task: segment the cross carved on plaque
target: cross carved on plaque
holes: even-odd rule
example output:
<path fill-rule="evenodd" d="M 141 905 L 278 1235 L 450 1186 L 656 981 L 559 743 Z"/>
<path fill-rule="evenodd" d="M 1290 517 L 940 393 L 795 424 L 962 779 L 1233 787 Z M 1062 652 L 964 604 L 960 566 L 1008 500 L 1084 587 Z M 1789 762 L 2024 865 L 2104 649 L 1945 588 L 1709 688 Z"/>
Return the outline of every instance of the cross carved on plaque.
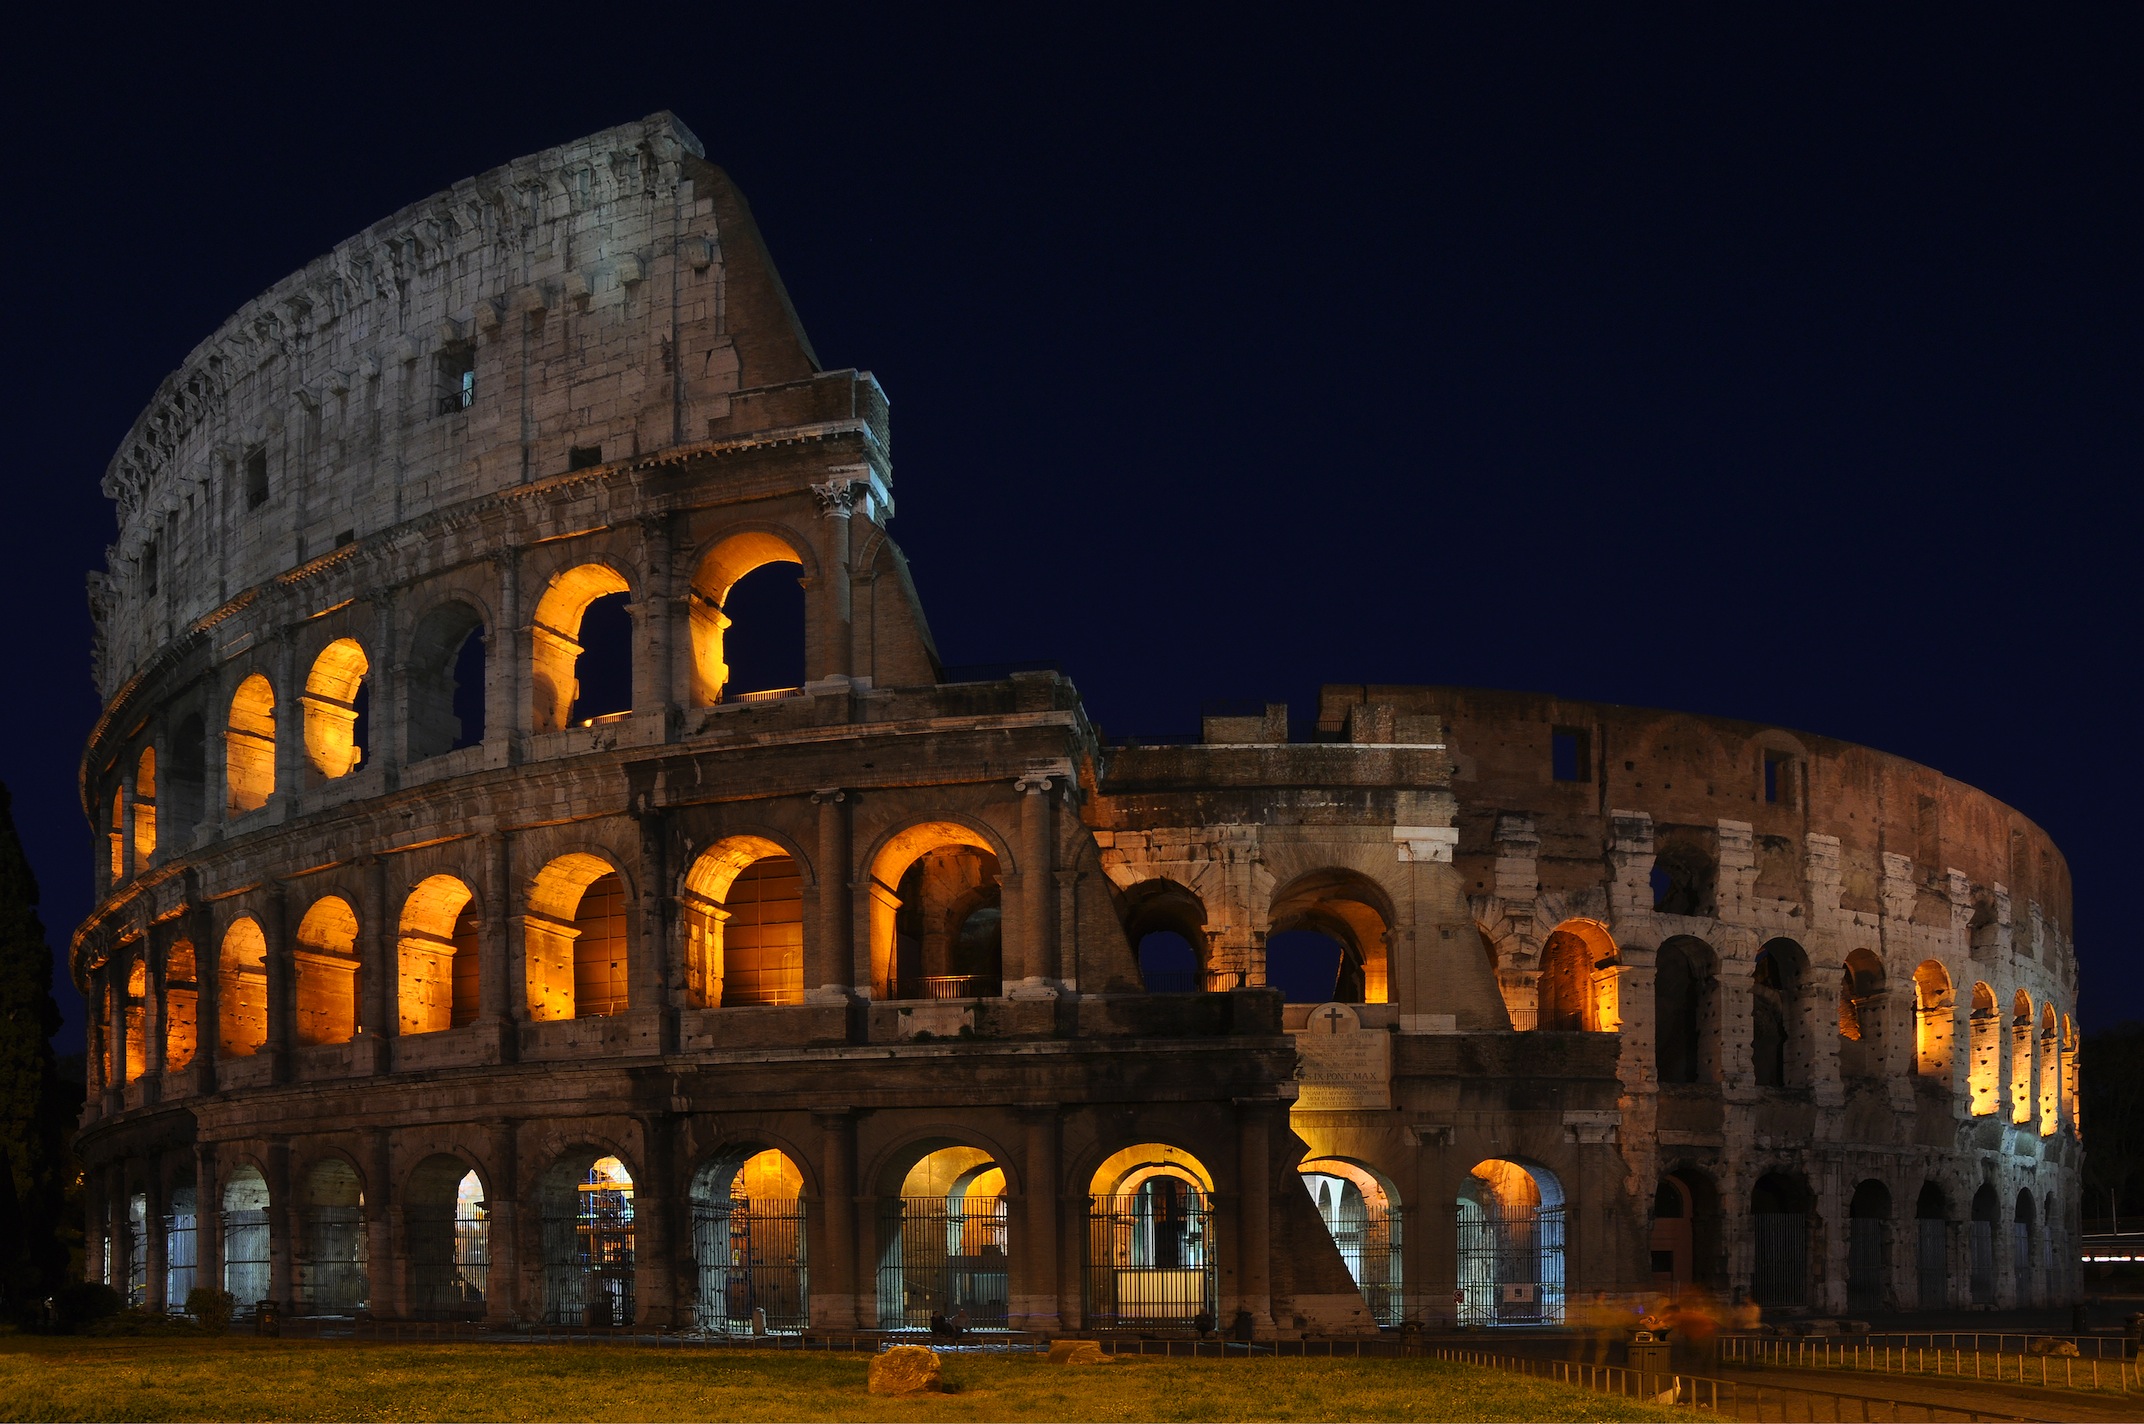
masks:
<path fill-rule="evenodd" d="M 1331 1006 L 1321 1016 L 1329 1024 L 1328 1033 L 1336 1035 L 1339 1030 L 1338 1025 L 1346 1016 L 1346 1012 L 1337 1006 Z"/>

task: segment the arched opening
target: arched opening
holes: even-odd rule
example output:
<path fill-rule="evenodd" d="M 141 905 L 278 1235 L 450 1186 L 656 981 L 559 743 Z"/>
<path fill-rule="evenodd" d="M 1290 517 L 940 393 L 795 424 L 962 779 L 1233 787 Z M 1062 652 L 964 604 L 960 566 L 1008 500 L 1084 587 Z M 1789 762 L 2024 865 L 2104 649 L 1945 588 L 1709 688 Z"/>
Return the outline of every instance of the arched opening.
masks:
<path fill-rule="evenodd" d="M 490 1262 L 488 1197 L 479 1174 L 459 1158 L 445 1153 L 426 1158 L 411 1175 L 404 1212 L 410 1312 L 417 1319 L 478 1319 L 484 1317 Z"/>
<path fill-rule="evenodd" d="M 756 835 L 725 838 L 701 854 L 687 875 L 681 899 L 686 939 L 686 969 L 689 1003 L 700 1008 L 803 1003 L 803 898 L 800 866 L 778 844 Z"/>
<path fill-rule="evenodd" d="M 1856 949 L 1848 955 L 1842 970 L 1838 1002 L 1839 1062 L 1841 1077 L 1847 1083 L 1878 1081 L 1884 1070 L 1884 1011 L 1885 975 L 1880 961 L 1867 949 Z"/>
<path fill-rule="evenodd" d="M 304 746 L 316 780 L 333 780 L 356 770 L 365 752 L 368 727 L 366 680 L 370 663 L 363 649 L 354 639 L 340 638 L 326 645 L 309 670 L 302 699 Z"/>
<path fill-rule="evenodd" d="M 2021 1188 L 2015 1198 L 2011 1229 L 2012 1237 L 2013 1275 L 2015 1283 L 2015 1304 L 2021 1307 L 2037 1301 L 2037 1253 L 2035 1249 L 2036 1219 L 2036 1205 L 2030 1190 Z"/>
<path fill-rule="evenodd" d="M 307 1045 L 347 1043 L 357 1031 L 356 1000 L 359 965 L 356 950 L 358 924 L 354 910 L 345 899 L 330 894 L 314 902 L 300 922 L 295 953 L 296 1031 L 298 1042 Z"/>
<path fill-rule="evenodd" d="M 801 566 L 801 557 L 785 540 L 771 533 L 750 530 L 722 540 L 701 559 L 690 588 L 689 611 L 693 659 L 691 705 L 704 707 L 743 694 L 800 687 L 804 681 L 805 610 L 802 585 L 790 566 Z"/>
<path fill-rule="evenodd" d="M 1992 989 L 1985 982 L 1976 982 L 1973 987 L 1969 1027 L 1970 1041 L 1969 1046 L 1968 1083 L 1971 1114 L 1978 1116 L 1995 1114 L 1999 1103 L 1999 1029 L 1997 1003 Z"/>
<path fill-rule="evenodd" d="M 1891 1203 L 1887 1186 L 1871 1178 L 1858 1183 L 1849 1203 L 1847 1293 L 1849 1310 L 1878 1310 L 1889 1306 L 1888 1238 Z"/>
<path fill-rule="evenodd" d="M 1920 1310 L 1927 1311 L 1946 1309 L 1949 1304 L 1949 1205 L 1943 1189 L 1934 1182 L 1926 1182 L 1918 1195 L 1915 1211 L 1917 1236 L 1916 1247 L 1917 1300 Z"/>
<path fill-rule="evenodd" d="M 1564 1195 L 1557 1179 L 1547 1169 L 1505 1159 L 1489 1159 L 1474 1166 L 1458 1199 L 1457 1250 L 1459 1323 L 1463 1326 L 1520 1325 L 1561 1325 L 1564 1317 Z"/>
<path fill-rule="evenodd" d="M 2074 1022 L 2071 1016 L 2064 1014 L 2061 1023 L 2061 1093 L 2063 1118 L 2074 1128 L 2078 1118 L 2078 1044 Z"/>
<path fill-rule="evenodd" d="M 129 952 L 129 960 L 125 975 L 125 988 L 123 1004 L 126 1041 L 126 1080 L 129 1084 L 140 1079 L 146 1070 L 146 1041 L 147 973 L 142 946 L 137 944 Z"/>
<path fill-rule="evenodd" d="M 1398 1328 L 1404 1321 L 1403 1263 L 1403 1214 L 1396 1190 L 1387 1178 L 1357 1163 L 1333 1157 L 1304 1161 L 1297 1171 L 1373 1317 L 1381 1327 Z"/>
<path fill-rule="evenodd" d="M 413 887 L 404 901 L 398 935 L 398 1032 L 405 1036 L 442 1031 L 475 1022 L 480 1006 L 480 922 L 474 910 L 473 890 L 455 876 L 433 874 Z"/>
<path fill-rule="evenodd" d="M 608 1016 L 623 1012 L 629 1007 L 628 943 L 624 885 L 618 873 L 597 856 L 577 851 L 554 859 L 536 876 L 530 890 L 525 925 L 525 965 L 528 1012 L 532 1021 Z"/>
<path fill-rule="evenodd" d="M 198 1283 L 198 1195 L 190 1173 L 186 1178 L 169 1184 L 163 1221 L 165 1276 L 164 1300 L 167 1313 L 183 1312 L 186 1299 Z"/>
<path fill-rule="evenodd" d="M 112 795 L 107 830 L 109 880 L 115 887 L 126 878 L 126 849 L 124 792 L 115 788 Z"/>
<path fill-rule="evenodd" d="M 172 940 L 170 948 L 164 951 L 164 1072 L 180 1073 L 194 1062 L 194 1049 L 200 1032 L 196 1022 L 200 1012 L 201 986 L 195 979 L 193 941 Z"/>
<path fill-rule="evenodd" d="M 1755 962 L 1753 978 L 1751 1051 L 1754 1080 L 1758 1087 L 1781 1088 L 1806 1086 L 1806 1056 L 1800 1031 L 1800 996 L 1807 969 L 1807 955 L 1794 940 L 1774 939 L 1763 946 Z"/>
<path fill-rule="evenodd" d="M 147 1284 L 148 1201 L 145 1193 L 133 1193 L 127 1199 L 126 1224 L 126 1252 L 127 1276 L 124 1288 L 124 1298 L 127 1306 L 138 1309 L 147 1303 Z"/>
<path fill-rule="evenodd" d="M 2019 1125 L 2029 1124 L 2033 1117 L 2033 1045 L 2034 1011 L 2030 995 L 2020 988 L 2014 995 L 2011 1022 L 2010 1091 L 2012 1123 Z"/>
<path fill-rule="evenodd" d="M 1651 1274 L 1654 1288 L 1664 1295 L 1676 1296 L 1692 1287 L 1718 1285 L 1719 1230 L 1717 1189 L 1710 1177 L 1696 1168 L 1682 1167 L 1662 1175 L 1655 1192 L 1649 1240 Z"/>
<path fill-rule="evenodd" d="M 1388 1001 L 1388 935 L 1392 915 L 1388 898 L 1373 882 L 1356 872 L 1321 869 L 1296 878 L 1273 895 L 1265 947 L 1265 983 L 1280 990 L 1290 1003 L 1384 1003 Z"/>
<path fill-rule="evenodd" d="M 894 1197 L 882 1199 L 878 1225 L 877 1310 L 880 1330 L 924 1330 L 942 1322 L 956 1329 L 1005 1329 L 1009 1320 L 1009 1229 L 1006 1174 L 986 1150 L 967 1146 L 945 1146 L 924 1152 L 901 1176 Z"/>
<path fill-rule="evenodd" d="M 1204 1321 L 1210 1329 L 1219 1309 L 1212 1176 L 1196 1156 L 1167 1144 L 1145 1143 L 1118 1150 L 1100 1165 L 1090 1181 L 1089 1241 L 1085 1305 L 1087 1327 L 1177 1325 Z"/>
<path fill-rule="evenodd" d="M 486 632 L 481 613 L 467 603 L 452 600 L 429 611 L 414 630 L 406 675 L 408 756 L 412 762 L 482 743 L 486 731 Z"/>
<path fill-rule="evenodd" d="M 892 838 L 874 857 L 871 890 L 871 935 L 874 975 L 887 997 L 899 999 L 946 999 L 996 996 L 1002 992 L 1002 931 L 1000 866 L 995 852 L 977 831 L 955 822 L 931 822 L 908 828 Z"/>
<path fill-rule="evenodd" d="M 1150 993 L 1198 993 L 1208 987 L 1204 964 L 1206 912 L 1202 901 L 1189 889 L 1168 880 L 1152 880 L 1133 886 L 1123 897 L 1125 933 L 1135 953 L 1143 988 Z"/>
<path fill-rule="evenodd" d="M 1973 1198 L 1970 1225 L 1970 1299 L 1974 1305 L 1995 1305 L 1997 1290 L 1996 1231 L 2000 1218 L 1999 1198 L 1993 1185 L 1984 1182 Z"/>
<path fill-rule="evenodd" d="M 632 626 L 629 585 L 621 574 L 604 564 L 584 564 L 554 575 L 538 603 L 531 626 L 531 717 L 535 731 L 551 731 L 629 712 L 632 705 Z"/>
<path fill-rule="evenodd" d="M 543 1177 L 538 1193 L 543 1261 L 545 1322 L 599 1328 L 630 1325 L 635 1317 L 634 1282 L 634 1183 L 630 1174 L 619 1158 L 585 1148 L 556 1163 Z"/>
<path fill-rule="evenodd" d="M 1713 857 L 1703 846 L 1689 841 L 1671 841 L 1659 848 L 1650 877 L 1654 910 L 1662 914 L 1686 916 L 1706 916 L 1714 913 L 1717 871 Z"/>
<path fill-rule="evenodd" d="M 270 1200 L 265 1178 L 252 1164 L 242 1164 L 234 1169 L 224 1187 L 222 1207 L 223 1243 L 223 1288 L 234 1297 L 240 1315 L 251 1316 L 270 1293 Z"/>
<path fill-rule="evenodd" d="M 1661 945 L 1657 956 L 1655 982 L 1655 1027 L 1658 1080 L 1664 1084 L 1692 1084 L 1716 1081 L 1717 1068 L 1712 1044 L 1716 1036 L 1715 955 L 1705 941 L 1689 936 L 1674 936 Z"/>
<path fill-rule="evenodd" d="M 266 940 L 258 922 L 250 917 L 234 921 L 225 932 L 219 955 L 218 1000 L 218 1055 L 226 1059 L 254 1056 L 267 1042 Z"/>
<path fill-rule="evenodd" d="M 2040 1013 L 2038 1114 L 2040 1135 L 2051 1136 L 2058 1130 L 2059 1118 L 2061 1072 L 2057 1017 L 2050 1003 L 2042 1006 Z"/>
<path fill-rule="evenodd" d="M 354 1169 L 340 1158 L 323 1160 L 308 1173 L 301 1196 L 299 1256 L 295 1263 L 300 1301 L 308 1314 L 351 1314 L 365 1307 L 368 1295 L 367 1248 L 362 1185 Z"/>
<path fill-rule="evenodd" d="M 693 1179 L 690 1200 L 698 1280 L 694 1318 L 699 1331 L 720 1334 L 800 1333 L 810 1326 L 803 1175 L 795 1162 L 780 1150 L 745 1148 L 722 1153 L 702 1166 Z"/>
<path fill-rule="evenodd" d="M 1950 1080 L 1953 1070 L 1955 1011 L 1952 983 L 1945 967 L 1937 961 L 1927 960 L 1917 966 L 1914 972 L 1916 1019 L 1916 1071 L 1920 1076 L 1946 1083 Z"/>
<path fill-rule="evenodd" d="M 162 803 L 168 813 L 173 837 L 181 846 L 190 838 L 193 828 L 202 820 L 206 803 L 206 735 L 202 716 L 197 712 L 189 712 L 178 720 L 168 742 L 169 762 L 163 781 Z"/>
<path fill-rule="evenodd" d="M 243 679 L 230 703 L 226 732 L 227 814 L 234 816 L 264 807 L 275 790 L 275 695 L 267 678 L 257 672 Z"/>
<path fill-rule="evenodd" d="M 1812 1198 L 1805 1184 L 1794 1176 L 1771 1172 L 1755 1183 L 1750 1202 L 1755 1247 L 1751 1298 L 1763 1306 L 1800 1307 L 1808 1303 L 1810 1264 L 1809 1235 Z"/>
<path fill-rule="evenodd" d="M 1604 927 L 1590 920 L 1565 921 L 1544 941 L 1537 991 L 1537 1029 L 1555 1032 L 1586 1031 L 1615 1031 L 1621 1026 L 1614 971 L 1619 963 L 1616 946 Z"/>
<path fill-rule="evenodd" d="M 147 869 L 157 848 L 157 806 L 156 755 L 153 747 L 145 747 L 137 760 L 135 775 L 133 837 L 134 861 L 137 869 Z"/>

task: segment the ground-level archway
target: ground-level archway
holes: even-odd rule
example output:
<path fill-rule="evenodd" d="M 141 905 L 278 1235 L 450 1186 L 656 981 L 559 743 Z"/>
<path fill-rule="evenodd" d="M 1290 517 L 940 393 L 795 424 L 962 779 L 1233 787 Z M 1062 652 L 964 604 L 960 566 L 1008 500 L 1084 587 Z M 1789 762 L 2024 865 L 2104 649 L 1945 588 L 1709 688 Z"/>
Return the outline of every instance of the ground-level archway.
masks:
<path fill-rule="evenodd" d="M 1847 1293 L 1849 1309 L 1860 1311 L 1884 1309 L 1889 1305 L 1889 1238 L 1891 1203 L 1889 1190 L 1880 1180 L 1868 1179 L 1857 1184 L 1849 1203 Z"/>
<path fill-rule="evenodd" d="M 1545 1168 L 1504 1159 L 1490 1159 L 1475 1165 L 1461 1189 L 1458 1202 L 1457 1251 L 1459 1323 L 1463 1325 L 1558 1325 L 1564 1321 L 1564 1193 L 1554 1174 Z"/>
<path fill-rule="evenodd" d="M 696 1327 L 703 1332 L 726 1334 L 801 1332 L 810 1326 L 806 1220 L 802 1175 L 796 1163 L 780 1150 L 740 1147 L 717 1155 L 694 1175 L 690 1197 L 697 1282 L 694 1310 Z"/>
<path fill-rule="evenodd" d="M 964 1145 L 946 1145 L 920 1151 L 899 1178 L 896 1194 L 882 1200 L 878 1223 L 877 1313 L 879 1329 L 928 1330 L 936 1319 L 973 1329 L 1003 1329 L 1008 1325 L 1010 1236 L 1004 1170 L 986 1149 Z"/>
<path fill-rule="evenodd" d="M 1218 1309 L 1218 1275 L 1213 1224 L 1211 1175 L 1197 1157 L 1167 1144 L 1145 1143 L 1119 1150 L 1101 1164 L 1091 1180 L 1085 1306 L 1088 1326 L 1215 1323 Z"/>
<path fill-rule="evenodd" d="M 300 1201 L 299 1257 L 296 1263 L 300 1298 L 307 1314 L 351 1314 L 365 1307 L 368 1301 L 367 1246 L 362 1183 L 353 1167 L 338 1157 L 318 1163 L 306 1177 Z"/>
<path fill-rule="evenodd" d="M 1916 1203 L 1916 1277 L 1918 1306 L 1923 1311 L 1943 1309 L 1949 1305 L 1949 1207 L 1946 1195 L 1936 1183 L 1924 1183 Z"/>
<path fill-rule="evenodd" d="M 224 1187 L 222 1210 L 223 1232 L 223 1288 L 234 1297 L 238 1314 L 249 1317 L 270 1292 L 270 1199 L 266 1181 L 257 1167 L 245 1163 L 234 1169 Z"/>
<path fill-rule="evenodd" d="M 478 1319 L 484 1316 L 490 1269 L 489 1205 L 481 1177 L 460 1158 L 439 1153 L 423 1161 L 411 1176 L 404 1213 L 410 1313 L 418 1319 Z"/>
<path fill-rule="evenodd" d="M 1797 1307 L 1808 1304 L 1810 1259 L 1809 1241 L 1812 1198 L 1806 1185 L 1798 1177 L 1773 1172 L 1762 1177 L 1751 1191 L 1750 1206 L 1753 1241 L 1752 1299 L 1762 1306 Z"/>
<path fill-rule="evenodd" d="M 1653 1286 L 1664 1295 L 1677 1296 L 1694 1286 L 1717 1286 L 1719 1249 L 1718 1192 L 1711 1178 L 1695 1167 L 1681 1166 L 1663 1175 L 1656 1189 L 1648 1245 Z"/>
<path fill-rule="evenodd" d="M 634 1183 L 621 1159 L 586 1147 L 559 1160 L 545 1173 L 539 1188 L 544 1320 L 548 1323 L 598 1327 L 630 1325 L 634 1318 Z"/>
<path fill-rule="evenodd" d="M 1385 1177 L 1360 1164 L 1335 1157 L 1303 1161 L 1297 1170 L 1374 1320 L 1382 1327 L 1398 1327 L 1404 1320 L 1403 1213 L 1396 1189 Z"/>

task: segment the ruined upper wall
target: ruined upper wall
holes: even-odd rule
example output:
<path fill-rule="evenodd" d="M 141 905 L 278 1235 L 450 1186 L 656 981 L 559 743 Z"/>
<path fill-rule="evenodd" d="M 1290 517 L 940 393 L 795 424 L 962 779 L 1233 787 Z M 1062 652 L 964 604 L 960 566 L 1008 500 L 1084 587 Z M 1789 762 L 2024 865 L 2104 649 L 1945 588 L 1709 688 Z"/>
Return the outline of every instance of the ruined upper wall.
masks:
<path fill-rule="evenodd" d="M 1759 844 L 1787 841 L 1778 875 L 1782 891 L 1798 881 L 1802 839 L 1811 834 L 1838 838 L 1845 908 L 1874 911 L 1885 880 L 1885 855 L 1907 857 L 1924 895 L 1941 899 L 1953 870 L 1965 876 L 1981 913 L 1993 918 L 2005 909 L 2024 935 L 2034 909 L 2066 944 L 2073 936 L 2069 868 L 2057 847 L 2033 821 L 1999 800 L 1908 759 L 1830 738 L 1737 720 L 1516 692 L 1442 687 L 1339 685 L 1323 689 L 1319 733 L 1330 738 L 1344 734 L 1357 708 L 1381 707 L 1442 718 L 1451 751 L 1453 792 L 1460 803 L 1461 856 L 1493 855 L 1499 814 L 1526 814 L 1540 837 L 1545 890 L 1556 862 L 1594 882 L 1615 812 L 1643 812 L 1665 845 L 1682 829 L 1710 834 L 1722 820 L 1749 823 Z M 1558 780 L 1551 739 L 1559 728 L 1583 734 L 1586 745 L 1584 776 Z M 1767 757 L 1773 759 L 1772 799 L 1767 799 Z"/>
<path fill-rule="evenodd" d="M 459 183 L 372 226 L 247 303 L 166 378 L 111 460 L 102 488 L 118 505 L 120 532 L 90 590 L 99 631 L 95 676 L 106 698 L 166 640 L 246 590 L 351 541 L 458 502 L 568 470 L 740 432 L 733 393 L 805 379 L 818 367 L 741 195 L 676 117 L 664 113 L 537 154 Z M 464 401 L 462 369 L 474 374 Z"/>

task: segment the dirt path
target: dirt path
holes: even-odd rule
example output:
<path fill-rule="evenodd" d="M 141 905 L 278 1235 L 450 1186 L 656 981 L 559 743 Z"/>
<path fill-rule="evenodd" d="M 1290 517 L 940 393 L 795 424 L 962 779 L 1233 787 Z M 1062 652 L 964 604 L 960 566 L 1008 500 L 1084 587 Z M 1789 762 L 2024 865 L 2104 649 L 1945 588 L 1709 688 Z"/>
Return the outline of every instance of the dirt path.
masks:
<path fill-rule="evenodd" d="M 2133 1394 L 2125 1401 L 2120 1395 L 1936 1377 L 1850 1370 L 1736 1366 L 1719 1368 L 1712 1372 L 1717 1379 L 1861 1395 L 1966 1412 L 1977 1408 L 2042 1421 L 2104 1421 L 2108 1424 L 2131 1424 L 2144 1417 L 2144 1394 Z"/>

